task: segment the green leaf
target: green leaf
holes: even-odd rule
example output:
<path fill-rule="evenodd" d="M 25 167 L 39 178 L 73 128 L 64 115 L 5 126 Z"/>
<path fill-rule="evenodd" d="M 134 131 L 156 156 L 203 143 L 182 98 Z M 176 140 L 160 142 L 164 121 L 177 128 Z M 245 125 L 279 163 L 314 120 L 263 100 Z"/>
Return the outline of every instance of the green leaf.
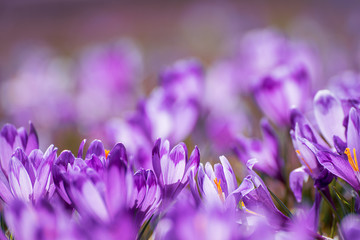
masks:
<path fill-rule="evenodd" d="M 278 204 L 280 206 L 283 213 L 290 218 L 294 217 L 293 216 L 291 212 L 279 198 L 268 188 L 267 188 L 273 198 Z"/>

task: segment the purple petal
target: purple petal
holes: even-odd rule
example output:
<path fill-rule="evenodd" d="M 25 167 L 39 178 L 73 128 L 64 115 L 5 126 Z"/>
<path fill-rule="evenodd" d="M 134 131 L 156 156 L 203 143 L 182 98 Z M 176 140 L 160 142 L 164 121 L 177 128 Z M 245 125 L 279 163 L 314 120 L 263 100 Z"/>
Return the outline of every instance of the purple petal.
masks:
<path fill-rule="evenodd" d="M 25 128 L 23 127 L 19 127 L 21 128 L 17 129 L 18 135 L 21 141 L 21 143 L 22 145 L 21 144 L 22 149 L 26 149 L 26 147 L 28 139 L 28 135 Z"/>
<path fill-rule="evenodd" d="M 354 189 L 359 190 L 360 190 L 360 186 L 359 182 L 356 177 L 354 171 L 345 156 L 336 154 L 327 149 L 322 148 L 320 145 L 314 144 L 311 143 L 307 141 L 306 144 L 315 154 L 317 158 L 321 165 L 323 165 L 328 171 L 337 176 L 343 179 L 349 183 Z"/>
<path fill-rule="evenodd" d="M 308 180 L 309 175 L 304 171 L 305 167 L 304 166 L 294 170 L 290 173 L 289 180 L 290 187 L 293 192 L 295 197 L 298 203 L 299 202 L 300 203 L 302 199 L 302 194 L 303 182 Z"/>
<path fill-rule="evenodd" d="M 341 232 L 343 236 L 343 239 L 352 239 L 356 240 L 359 239 L 360 233 L 360 217 L 359 215 L 351 214 L 349 215 L 348 215 L 342 220 L 340 228 L 341 228 Z"/>
<path fill-rule="evenodd" d="M 156 142 L 153 148 L 152 153 L 152 162 L 154 171 L 158 179 L 160 179 L 161 169 L 160 160 L 161 156 L 160 155 L 161 139 L 159 138 Z"/>
<path fill-rule="evenodd" d="M 195 146 L 195 147 L 191 154 L 188 162 L 187 163 L 186 167 L 186 171 L 184 175 L 184 177 L 181 182 L 184 184 L 186 184 L 187 181 L 191 171 L 192 173 L 193 171 L 193 175 L 195 175 L 198 169 L 200 161 L 200 152 L 197 146 Z"/>
<path fill-rule="evenodd" d="M 65 169 L 67 168 L 68 164 L 73 164 L 75 160 L 75 158 L 71 151 L 67 150 L 64 150 L 59 156 L 56 160 L 55 163 L 57 165 L 65 167 Z"/>
<path fill-rule="evenodd" d="M 185 172 L 186 161 L 185 150 L 183 146 L 179 144 L 179 145 L 175 146 L 170 152 L 168 158 L 162 157 L 160 160 L 162 170 L 164 178 L 164 182 L 167 184 L 171 184 L 179 182 L 183 179 Z"/>
<path fill-rule="evenodd" d="M 126 166 L 128 162 L 127 157 L 126 149 L 124 145 L 121 143 L 117 143 L 110 152 L 107 159 L 109 166 L 113 165 L 114 164 L 120 166 L 120 165 L 124 165 Z"/>
<path fill-rule="evenodd" d="M 12 157 L 10 161 L 10 169 L 9 182 L 10 188 L 14 196 L 15 196 L 20 199 L 27 201 L 29 201 L 31 197 L 33 190 L 32 184 L 29 176 L 25 168 L 20 161 L 20 160 L 15 157 Z"/>
<path fill-rule="evenodd" d="M 351 108 L 349 115 L 349 118 L 347 130 L 347 145 L 352 153 L 354 148 L 356 151 L 360 151 L 360 115 L 359 111 L 354 108 Z"/>
<path fill-rule="evenodd" d="M 10 190 L 10 188 L 8 180 L 5 175 L 4 175 L 2 171 L 0 171 L 0 196 L 5 203 L 9 203 L 13 200 L 13 196 Z"/>
<path fill-rule="evenodd" d="M 47 150 L 44 155 L 44 158 L 36 173 L 37 176 L 34 185 L 34 191 L 33 198 L 36 202 L 41 197 L 43 196 L 47 186 L 50 179 L 51 168 L 56 157 L 56 152 L 57 150 L 52 144 Z"/>
<path fill-rule="evenodd" d="M 81 143 L 79 147 L 78 153 L 77 156 L 78 158 L 82 158 L 83 156 L 83 152 L 84 146 L 86 143 L 86 139 L 84 139 Z"/>
<path fill-rule="evenodd" d="M 223 165 L 224 174 L 226 179 L 228 191 L 229 193 L 233 192 L 236 188 L 237 187 L 237 183 L 235 175 L 231 166 L 229 162 L 224 156 L 220 156 L 220 160 L 222 165 Z"/>
<path fill-rule="evenodd" d="M 38 138 L 37 133 L 32 123 L 30 121 L 30 129 L 28 137 L 28 139 L 26 147 L 26 154 L 28 154 L 34 149 L 38 149 L 39 147 L 39 142 Z"/>
<path fill-rule="evenodd" d="M 32 184 L 33 185 L 35 181 L 36 177 L 35 171 L 36 173 L 36 171 L 33 165 L 33 164 L 30 159 L 29 159 L 21 148 L 17 148 L 15 151 L 15 154 L 14 152 L 13 157 L 16 157 L 22 164 L 25 168 L 31 180 Z"/>
<path fill-rule="evenodd" d="M 39 169 L 38 168 L 40 165 L 43 159 L 43 155 L 42 151 L 38 149 L 34 149 L 29 155 L 29 157 L 28 157 L 30 162 L 31 162 L 35 169 Z"/>
<path fill-rule="evenodd" d="M 14 125 L 10 124 L 5 124 L 2 129 L 0 133 L 1 137 L 3 137 L 10 146 L 13 147 L 15 141 L 15 137 L 18 135 L 17 130 Z"/>
<path fill-rule="evenodd" d="M 340 102 L 330 91 L 326 90 L 318 91 L 314 98 L 314 107 L 315 117 L 319 126 L 321 132 L 329 144 L 333 145 L 333 136 L 337 136 L 345 142 L 345 129 L 343 125 L 343 121 L 345 116 Z"/>
<path fill-rule="evenodd" d="M 90 159 L 93 154 L 99 157 L 105 158 L 105 152 L 103 144 L 100 140 L 94 140 L 90 145 L 86 153 L 86 155 L 85 159 Z"/>

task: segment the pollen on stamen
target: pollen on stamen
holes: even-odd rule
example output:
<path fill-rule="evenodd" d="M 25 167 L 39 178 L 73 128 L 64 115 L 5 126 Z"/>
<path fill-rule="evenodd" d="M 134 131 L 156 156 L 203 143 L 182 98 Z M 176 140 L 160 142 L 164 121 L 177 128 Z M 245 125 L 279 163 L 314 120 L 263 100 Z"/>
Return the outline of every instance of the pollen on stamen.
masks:
<path fill-rule="evenodd" d="M 110 150 L 105 149 L 105 154 L 106 160 L 109 154 Z"/>
<path fill-rule="evenodd" d="M 299 156 L 301 159 L 305 164 L 307 166 L 311 173 L 313 173 L 313 171 L 309 164 L 308 164 L 302 156 L 299 150 L 296 150 L 296 152 Z"/>
<path fill-rule="evenodd" d="M 221 179 L 218 180 L 216 177 L 214 180 L 214 182 L 217 188 L 218 193 L 221 197 L 222 193 L 222 190 L 220 185 L 221 183 Z"/>
<path fill-rule="evenodd" d="M 352 158 L 351 153 L 349 148 L 346 148 L 344 152 L 347 155 L 348 161 L 352 168 L 355 172 L 359 172 L 359 169 L 357 159 L 355 148 L 353 149 L 354 159 Z M 355 162 L 354 160 L 355 158 Z"/>

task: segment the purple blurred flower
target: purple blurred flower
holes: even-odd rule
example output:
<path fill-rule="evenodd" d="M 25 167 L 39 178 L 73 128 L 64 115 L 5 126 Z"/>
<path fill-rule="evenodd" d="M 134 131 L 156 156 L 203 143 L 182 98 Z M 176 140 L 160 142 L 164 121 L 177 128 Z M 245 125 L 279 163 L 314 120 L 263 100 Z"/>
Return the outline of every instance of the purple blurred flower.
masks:
<path fill-rule="evenodd" d="M 360 217 L 359 215 L 351 214 L 349 215 L 347 215 L 341 222 L 340 228 L 341 232 L 340 233 L 343 239 L 347 240 L 350 239 L 359 240 L 360 238 Z"/>
<path fill-rule="evenodd" d="M 25 203 L 17 200 L 12 202 L 5 210 L 5 216 L 9 229 L 15 238 L 15 239 L 26 240 L 51 239 L 65 240 L 76 239 L 84 239 L 82 235 L 77 234 L 74 222 L 70 219 L 70 215 L 58 206 L 60 205 L 52 206 L 48 202 L 42 201 L 35 205 Z"/>
<path fill-rule="evenodd" d="M 277 67 L 263 77 L 262 81 L 254 88 L 254 95 L 258 105 L 265 114 L 267 116 L 278 125 L 289 125 L 290 121 L 290 114 L 291 108 L 296 107 L 301 110 L 305 110 L 307 104 L 311 93 L 310 90 L 310 79 L 306 68 L 302 65 L 282 65 Z"/>
<path fill-rule="evenodd" d="M 336 96 L 340 98 L 341 99 L 360 99 L 360 74 L 352 71 L 346 71 L 344 72 L 339 74 L 331 78 L 330 81 L 331 91 L 336 94 Z"/>
<path fill-rule="evenodd" d="M 261 85 L 262 79 L 281 66 L 302 66 L 308 75 L 307 81 L 317 80 L 319 73 L 319 66 L 317 57 L 314 51 L 305 44 L 288 39 L 276 29 L 267 29 L 257 30 L 251 31 L 245 35 L 240 44 L 240 50 L 237 56 L 238 71 L 237 75 L 239 84 L 243 90 L 247 90 L 251 89 L 255 86 Z M 289 84 L 286 81 L 285 86 Z"/>
<path fill-rule="evenodd" d="M 246 164 L 248 160 L 252 158 L 256 158 L 258 162 L 254 167 L 255 169 L 267 174 L 268 175 L 283 181 L 284 179 L 281 172 L 282 172 L 283 161 L 280 156 L 278 139 L 275 132 L 269 123 L 266 119 L 262 119 L 261 123 L 261 127 L 263 136 L 263 140 L 255 139 L 247 139 L 243 137 L 239 137 L 237 140 L 237 143 L 235 147 L 235 151 L 239 159 L 245 164 Z"/>
<path fill-rule="evenodd" d="M 164 140 L 158 139 L 154 146 L 152 156 L 153 168 L 158 180 L 159 185 L 161 189 L 163 199 L 167 201 L 172 201 L 181 191 L 189 182 L 189 178 L 191 173 L 195 174 L 198 168 L 200 160 L 200 154 L 199 150 L 196 145 L 188 160 L 188 154 L 186 145 L 183 142 L 177 145 L 170 150 L 170 144 L 168 140 Z"/>
<path fill-rule="evenodd" d="M 148 98 L 139 101 L 135 112 L 126 117 L 126 121 L 112 121 L 108 124 L 112 135 L 116 138 L 116 141 L 120 141 L 130 147 L 130 152 L 129 154 L 134 161 L 135 166 L 150 167 L 151 157 L 148 150 L 152 148 L 153 144 L 159 137 L 168 139 L 174 142 L 182 141 L 189 135 L 194 128 L 199 116 L 199 109 L 201 100 L 203 84 L 203 72 L 200 63 L 194 60 L 184 60 L 176 62 L 171 66 L 164 70 L 160 76 L 161 85 L 153 90 Z"/>
<path fill-rule="evenodd" d="M 132 41 L 124 39 L 112 43 L 92 46 L 84 49 L 79 58 L 79 65 L 77 70 L 78 84 L 78 90 L 76 96 L 76 109 L 78 121 L 85 125 L 89 125 L 92 130 L 96 125 L 105 121 L 111 117 L 120 116 L 127 110 L 131 109 L 136 103 L 136 97 L 140 92 L 139 84 L 142 76 L 142 57 L 138 49 Z"/>
<path fill-rule="evenodd" d="M 241 235 L 241 230 L 236 220 L 235 211 L 226 211 L 216 208 L 204 209 L 200 208 L 196 209 L 185 199 L 182 200 L 177 202 L 170 210 L 165 217 L 159 223 L 154 234 L 156 239 L 223 239 L 238 239 Z"/>
<path fill-rule="evenodd" d="M 50 49 L 45 46 L 30 45 L 25 48 L 21 48 L 18 53 L 15 70 L 9 74 L 12 74 L 1 85 L 1 100 L 5 115 L 11 117 L 12 121 L 18 124 L 23 124 L 30 120 L 36 123 L 41 137 L 42 143 L 46 146 L 50 145 L 51 141 L 47 138 L 53 137 L 50 130 L 61 127 L 73 120 L 75 110 L 72 103 L 72 82 L 69 76 L 69 68 L 67 60 L 59 57 Z"/>

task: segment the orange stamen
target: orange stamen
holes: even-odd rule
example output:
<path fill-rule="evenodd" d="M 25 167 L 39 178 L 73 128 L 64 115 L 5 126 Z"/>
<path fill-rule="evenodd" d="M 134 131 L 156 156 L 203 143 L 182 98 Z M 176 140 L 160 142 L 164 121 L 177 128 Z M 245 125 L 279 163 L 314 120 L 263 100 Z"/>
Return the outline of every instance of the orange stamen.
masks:
<path fill-rule="evenodd" d="M 349 148 L 346 148 L 344 152 L 347 155 L 348 161 L 351 166 L 355 172 L 359 172 L 359 169 L 357 159 L 355 148 L 353 149 L 354 159 L 352 158 L 351 153 Z M 355 162 L 354 160 L 355 158 Z"/>
<path fill-rule="evenodd" d="M 217 178 L 215 178 L 214 181 L 215 185 L 216 185 L 219 196 L 222 197 L 222 190 L 220 185 L 221 183 L 221 179 L 217 180 Z"/>
<path fill-rule="evenodd" d="M 305 164 L 307 166 L 311 173 L 313 173 L 313 171 L 309 165 L 302 156 L 299 150 L 296 150 L 297 153 L 301 159 Z"/>
<path fill-rule="evenodd" d="M 109 150 L 105 149 L 105 154 L 106 160 L 110 152 Z"/>

